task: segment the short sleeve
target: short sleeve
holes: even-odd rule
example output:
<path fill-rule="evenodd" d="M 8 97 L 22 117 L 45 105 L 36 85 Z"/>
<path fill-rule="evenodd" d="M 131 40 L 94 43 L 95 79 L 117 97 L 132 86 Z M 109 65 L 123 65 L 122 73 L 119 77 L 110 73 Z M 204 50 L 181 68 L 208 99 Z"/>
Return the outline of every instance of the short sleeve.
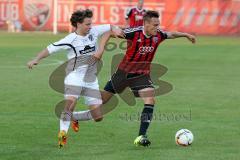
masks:
<path fill-rule="evenodd" d="M 92 28 L 93 32 L 99 36 L 100 36 L 106 32 L 107 32 L 111 30 L 111 25 L 109 24 L 103 24 L 105 25 L 101 25 L 93 26 Z"/>
<path fill-rule="evenodd" d="M 168 38 L 168 32 L 162 30 L 158 30 L 158 33 L 159 31 L 163 40 L 164 40 Z"/>
<path fill-rule="evenodd" d="M 71 44 L 73 40 L 73 36 L 70 35 L 66 36 L 66 37 L 62 39 L 47 46 L 47 50 L 49 51 L 49 54 L 52 54 L 57 52 L 61 50 L 66 50 L 72 48 L 72 45 Z"/>
<path fill-rule="evenodd" d="M 128 19 L 130 16 L 132 12 L 132 8 L 129 8 L 126 13 L 125 18 L 126 19 Z"/>

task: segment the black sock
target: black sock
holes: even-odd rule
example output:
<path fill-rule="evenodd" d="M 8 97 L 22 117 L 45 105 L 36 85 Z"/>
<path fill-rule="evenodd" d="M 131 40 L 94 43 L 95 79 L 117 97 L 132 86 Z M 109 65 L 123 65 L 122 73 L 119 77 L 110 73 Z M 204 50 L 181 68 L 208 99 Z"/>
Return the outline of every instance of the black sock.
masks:
<path fill-rule="evenodd" d="M 139 136 L 142 135 L 146 135 L 147 130 L 152 119 L 154 105 L 149 104 L 145 104 L 144 107 L 144 108 L 141 115 L 141 120 L 140 118 L 141 122 L 139 132 Z"/>

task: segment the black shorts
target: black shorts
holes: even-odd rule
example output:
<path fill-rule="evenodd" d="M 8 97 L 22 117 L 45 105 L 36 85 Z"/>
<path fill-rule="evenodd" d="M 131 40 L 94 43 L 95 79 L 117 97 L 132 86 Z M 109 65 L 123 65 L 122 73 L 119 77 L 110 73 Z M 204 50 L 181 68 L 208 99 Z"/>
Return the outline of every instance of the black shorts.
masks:
<path fill-rule="evenodd" d="M 104 90 L 110 92 L 114 94 L 117 93 L 122 93 L 126 87 L 130 87 L 132 91 L 136 97 L 139 97 L 138 92 L 140 90 L 146 88 L 154 88 L 153 84 L 149 75 L 142 74 L 128 73 L 118 69 L 112 76 L 110 80 L 107 83 L 104 88 Z"/>

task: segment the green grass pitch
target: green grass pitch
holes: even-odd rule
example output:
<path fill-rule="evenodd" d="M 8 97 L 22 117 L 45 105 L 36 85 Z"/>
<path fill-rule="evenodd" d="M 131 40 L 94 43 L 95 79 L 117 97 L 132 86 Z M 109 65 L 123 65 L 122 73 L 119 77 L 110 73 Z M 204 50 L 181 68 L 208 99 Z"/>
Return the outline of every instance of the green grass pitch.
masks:
<path fill-rule="evenodd" d="M 154 61 L 167 67 L 169 71 L 160 79 L 170 83 L 174 86 L 173 90 L 169 93 L 156 98 L 155 112 L 157 116 L 149 128 L 148 135 L 152 143 L 151 148 L 138 148 L 134 146 L 133 142 L 137 135 L 139 127 L 139 123 L 136 115 L 143 109 L 143 104 L 140 99 L 135 106 L 129 106 L 119 98 L 118 108 L 106 115 L 102 122 L 96 123 L 92 121 L 80 123 L 80 131 L 76 134 L 70 128 L 67 147 L 58 150 L 57 143 L 57 135 L 59 127 L 59 121 L 54 112 L 54 107 L 64 96 L 52 90 L 48 84 L 48 78 L 53 71 L 62 61 L 66 60 L 64 53 L 52 56 L 46 59 L 38 66 L 31 70 L 27 69 L 26 62 L 35 56 L 37 52 L 51 43 L 65 36 L 65 34 L 60 34 L 55 36 L 50 33 L 25 33 L 13 34 L 0 32 L 0 141 L 0 160 L 34 160 L 38 159 L 45 160 L 73 160 L 77 159 L 90 160 L 182 160 L 190 159 L 195 160 L 238 160 L 240 156 L 239 150 L 240 146 L 240 76 L 239 72 L 240 66 L 240 37 L 213 37 L 199 36 L 194 46 L 185 39 L 167 40 L 158 48 Z M 189 147 L 180 147 L 175 145 L 174 137 L 177 129 L 186 128 L 192 131 L 195 137 L 193 144 Z M 102 89 L 110 76 L 110 67 L 111 57 L 115 54 L 125 52 L 119 49 L 112 52 L 106 52 L 103 59 L 104 66 L 99 76 L 99 81 Z M 87 108 L 80 102 L 77 107 L 80 111 Z"/>

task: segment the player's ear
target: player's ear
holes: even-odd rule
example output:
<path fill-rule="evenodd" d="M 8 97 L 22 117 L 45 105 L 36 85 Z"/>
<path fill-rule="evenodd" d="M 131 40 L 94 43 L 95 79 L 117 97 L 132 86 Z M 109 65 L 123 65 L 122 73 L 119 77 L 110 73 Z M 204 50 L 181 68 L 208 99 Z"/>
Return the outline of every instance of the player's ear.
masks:
<path fill-rule="evenodd" d="M 147 23 L 147 22 L 146 19 L 143 23 L 144 27 Z"/>
<path fill-rule="evenodd" d="M 151 21 L 150 19 L 146 19 L 144 22 L 144 25 L 148 25 L 152 22 Z"/>
<path fill-rule="evenodd" d="M 77 28 L 81 26 L 82 23 L 77 22 Z"/>

